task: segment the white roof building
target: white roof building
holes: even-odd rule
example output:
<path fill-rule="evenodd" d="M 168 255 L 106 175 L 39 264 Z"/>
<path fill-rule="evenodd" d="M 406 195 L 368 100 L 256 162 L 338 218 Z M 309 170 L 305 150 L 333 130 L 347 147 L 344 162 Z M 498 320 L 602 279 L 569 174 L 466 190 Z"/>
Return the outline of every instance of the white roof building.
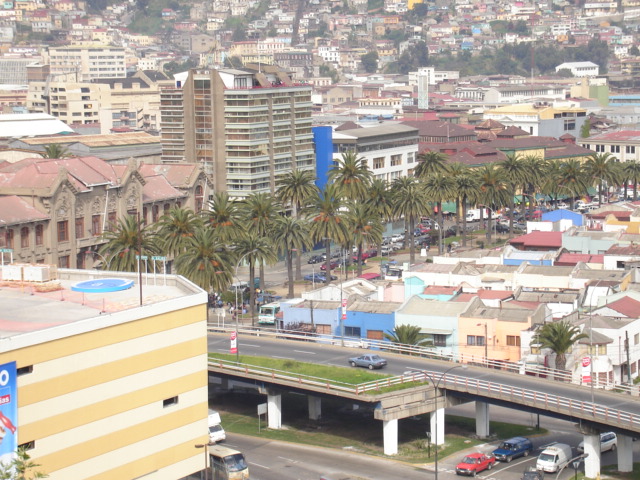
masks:
<path fill-rule="evenodd" d="M 563 69 L 569 69 L 575 77 L 588 77 L 595 76 L 599 75 L 599 66 L 592 62 L 565 62 L 555 67 L 555 71 L 558 72 Z"/>
<path fill-rule="evenodd" d="M 0 115 L 0 136 L 3 138 L 15 138 L 26 137 L 47 136 L 61 134 L 70 134 L 75 133 L 73 129 L 66 124 L 55 117 L 44 113 L 30 113 L 28 114 L 14 114 Z"/>

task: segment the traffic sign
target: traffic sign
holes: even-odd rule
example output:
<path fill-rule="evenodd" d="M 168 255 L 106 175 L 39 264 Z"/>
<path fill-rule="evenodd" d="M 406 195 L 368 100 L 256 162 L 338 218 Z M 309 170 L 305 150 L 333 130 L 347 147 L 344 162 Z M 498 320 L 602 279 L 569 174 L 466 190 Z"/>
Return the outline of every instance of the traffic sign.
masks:
<path fill-rule="evenodd" d="M 167 259 L 167 257 L 165 256 L 152 256 L 151 259 L 153 261 L 166 261 Z"/>
<path fill-rule="evenodd" d="M 148 256 L 144 255 L 140 256 L 141 255 L 136 255 L 136 260 L 148 260 Z"/>

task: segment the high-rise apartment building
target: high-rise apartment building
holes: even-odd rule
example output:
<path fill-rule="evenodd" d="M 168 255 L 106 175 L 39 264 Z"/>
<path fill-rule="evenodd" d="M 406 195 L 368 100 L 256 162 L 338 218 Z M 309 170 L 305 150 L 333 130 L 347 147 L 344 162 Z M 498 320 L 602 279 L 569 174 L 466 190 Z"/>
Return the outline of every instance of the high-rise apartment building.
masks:
<path fill-rule="evenodd" d="M 126 78 L 125 50 L 121 47 L 102 46 L 84 47 L 63 46 L 61 47 L 50 47 L 48 52 L 51 75 L 73 74 L 76 78 L 66 78 L 66 80 L 79 82 L 102 78 Z"/>
<path fill-rule="evenodd" d="M 227 191 L 231 197 L 243 198 L 253 193 L 274 192 L 278 178 L 291 171 L 299 169 L 314 169 L 314 152 L 311 113 L 311 86 L 304 84 L 296 84 L 278 67 L 263 65 L 255 68 L 208 70 L 195 69 L 176 77 L 176 85 L 161 92 L 161 121 L 163 152 L 163 162 L 201 163 L 212 180 L 216 191 Z"/>

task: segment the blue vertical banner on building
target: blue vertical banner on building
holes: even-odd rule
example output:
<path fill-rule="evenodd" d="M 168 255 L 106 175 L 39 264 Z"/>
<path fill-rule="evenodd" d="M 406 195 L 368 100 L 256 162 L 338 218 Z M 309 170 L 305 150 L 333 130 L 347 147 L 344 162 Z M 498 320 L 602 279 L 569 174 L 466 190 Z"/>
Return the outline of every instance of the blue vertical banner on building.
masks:
<path fill-rule="evenodd" d="M 0 365 L 0 462 L 10 462 L 18 448 L 17 415 L 18 415 L 17 392 L 17 374 L 16 361 Z"/>

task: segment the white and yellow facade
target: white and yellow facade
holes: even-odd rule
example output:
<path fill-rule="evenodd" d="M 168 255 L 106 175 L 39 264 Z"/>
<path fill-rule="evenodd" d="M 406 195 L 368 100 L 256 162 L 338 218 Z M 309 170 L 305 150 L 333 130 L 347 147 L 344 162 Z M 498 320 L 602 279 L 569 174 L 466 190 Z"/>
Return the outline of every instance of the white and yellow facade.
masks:
<path fill-rule="evenodd" d="M 143 279 L 142 306 L 139 305 L 139 287 L 135 274 L 115 274 L 136 281 L 132 289 L 111 293 L 81 293 L 71 291 L 70 286 L 77 281 L 95 278 L 103 273 L 75 270 L 58 270 L 62 290 L 54 294 L 31 294 L 31 287 L 3 288 L 0 292 L 1 323 L 0 363 L 16 361 L 18 370 L 18 444 L 29 445 L 28 453 L 50 480 L 89 479 L 95 480 L 132 479 L 159 480 L 183 478 L 202 469 L 202 451 L 193 446 L 207 442 L 207 416 L 208 412 L 207 369 L 206 293 L 182 277 L 168 276 L 166 282 Z M 20 333 L 11 332 L 13 325 L 19 325 Z M 7 308 L 19 304 L 22 308 Z"/>

